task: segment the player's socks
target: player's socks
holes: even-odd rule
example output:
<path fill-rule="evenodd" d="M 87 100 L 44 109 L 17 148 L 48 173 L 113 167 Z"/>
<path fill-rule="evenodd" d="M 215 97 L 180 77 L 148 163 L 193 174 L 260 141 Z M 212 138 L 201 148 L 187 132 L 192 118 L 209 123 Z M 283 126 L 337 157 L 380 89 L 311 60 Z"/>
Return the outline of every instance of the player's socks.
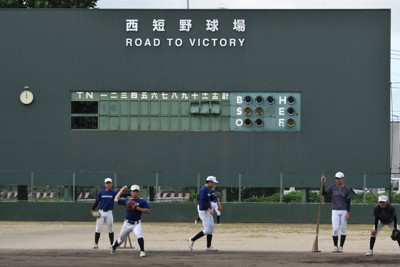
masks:
<path fill-rule="evenodd" d="M 370 240 L 370 250 L 373 250 L 376 239 L 376 237 L 372 237 L 371 235 Z M 400 247 L 400 242 L 399 245 Z"/>
<path fill-rule="evenodd" d="M 343 247 L 346 239 L 346 235 L 341 235 L 340 242 L 340 246 Z"/>
<path fill-rule="evenodd" d="M 220 222 L 220 216 L 217 216 L 217 224 L 221 223 Z"/>
<path fill-rule="evenodd" d="M 113 247 L 113 250 L 116 250 L 119 245 L 122 244 L 123 241 L 122 240 L 120 244 L 118 241 L 117 239 L 112 247 Z"/>
<path fill-rule="evenodd" d="M 98 244 L 100 236 L 100 233 L 95 232 L 95 244 Z"/>
<path fill-rule="evenodd" d="M 212 234 L 207 234 L 207 248 L 211 247 L 212 239 Z"/>
<path fill-rule="evenodd" d="M 112 231 L 110 234 L 109 232 L 109 238 L 111 246 L 114 242 L 114 234 Z"/>
<path fill-rule="evenodd" d="M 138 243 L 141 251 L 144 251 L 144 239 L 142 238 L 138 238 Z"/>
<path fill-rule="evenodd" d="M 195 241 L 198 239 L 204 236 L 205 235 L 203 231 L 200 231 L 200 232 L 190 240 Z"/>
<path fill-rule="evenodd" d="M 332 236 L 334 245 L 336 248 L 338 245 L 338 236 Z"/>

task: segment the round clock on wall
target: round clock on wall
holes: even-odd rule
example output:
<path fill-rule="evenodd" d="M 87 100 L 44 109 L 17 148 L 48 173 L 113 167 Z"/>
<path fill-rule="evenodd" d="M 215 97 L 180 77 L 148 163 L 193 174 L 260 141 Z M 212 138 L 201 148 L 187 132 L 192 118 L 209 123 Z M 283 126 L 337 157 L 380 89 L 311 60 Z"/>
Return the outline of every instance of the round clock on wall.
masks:
<path fill-rule="evenodd" d="M 30 104 L 32 103 L 34 98 L 33 94 L 30 90 L 26 89 L 22 91 L 20 95 L 20 99 L 21 103 L 25 104 L 26 105 Z"/>

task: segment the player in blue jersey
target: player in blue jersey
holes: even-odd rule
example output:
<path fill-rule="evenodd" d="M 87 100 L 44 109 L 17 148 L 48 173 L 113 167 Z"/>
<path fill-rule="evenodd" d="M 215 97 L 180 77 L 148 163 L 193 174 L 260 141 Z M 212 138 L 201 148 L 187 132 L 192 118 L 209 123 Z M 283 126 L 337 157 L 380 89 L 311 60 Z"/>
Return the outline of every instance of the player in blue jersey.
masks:
<path fill-rule="evenodd" d="M 193 250 L 193 246 L 195 241 L 205 235 L 207 236 L 207 251 L 217 251 L 212 246 L 212 237 L 214 230 L 214 223 L 213 214 L 214 212 L 212 208 L 211 203 L 213 196 L 211 190 L 215 187 L 218 182 L 215 176 L 207 176 L 205 185 L 200 189 L 198 196 L 199 216 L 202 221 L 203 226 L 203 230 L 201 231 L 195 236 L 188 241 L 190 251 Z"/>
<path fill-rule="evenodd" d="M 214 188 L 211 190 L 212 196 L 213 194 L 213 199 L 211 203 L 213 210 L 216 212 L 217 216 L 217 225 L 220 225 L 220 219 L 222 208 L 222 206 L 220 202 L 221 193 L 216 191 L 214 186 Z M 198 211 L 199 211 L 198 196 L 197 194 L 196 201 L 196 206 Z M 195 224 L 196 224 L 201 221 L 199 214 L 196 220 L 195 219 Z"/>
<path fill-rule="evenodd" d="M 114 241 L 114 234 L 113 217 L 114 199 L 117 193 L 112 188 L 112 178 L 106 178 L 104 182 L 105 182 L 105 189 L 101 190 L 97 195 L 92 210 L 93 211 L 99 206 L 100 217 L 96 219 L 95 242 L 93 248 L 96 249 L 98 248 L 98 243 L 103 225 L 105 221 L 108 227 L 110 244 L 112 245 Z"/>
<path fill-rule="evenodd" d="M 127 189 L 127 186 L 122 187 L 116 196 L 114 200 L 119 205 L 125 206 L 126 212 L 125 220 L 120 232 L 119 237 L 114 244 L 110 249 L 110 253 L 114 254 L 118 246 L 120 246 L 126 239 L 128 235 L 132 232 L 136 235 L 140 249 L 140 257 L 145 257 L 146 255 L 144 248 L 144 241 L 142 233 L 141 218 L 142 213 L 150 213 L 150 208 L 145 199 L 139 198 L 140 191 L 140 187 L 137 185 L 132 185 L 130 189 L 131 189 L 130 198 L 121 198 L 123 191 Z"/>

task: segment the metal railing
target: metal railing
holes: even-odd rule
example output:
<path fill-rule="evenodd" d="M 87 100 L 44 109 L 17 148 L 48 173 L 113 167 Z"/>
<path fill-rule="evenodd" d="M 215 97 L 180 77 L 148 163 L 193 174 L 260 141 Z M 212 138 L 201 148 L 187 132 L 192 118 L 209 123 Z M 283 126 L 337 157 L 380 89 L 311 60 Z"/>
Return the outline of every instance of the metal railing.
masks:
<path fill-rule="evenodd" d="M 109 177 L 113 179 L 114 190 L 124 185 L 139 184 L 142 188 L 142 197 L 147 198 L 151 201 L 158 202 L 185 201 L 194 201 L 196 194 L 202 185 L 207 175 L 197 172 L 131 172 L 85 171 L 76 172 L 64 171 L 28 171 L 0 170 L 0 201 L 16 201 L 21 199 L 20 191 L 25 189 L 29 201 L 92 201 L 103 186 L 104 178 Z M 292 202 L 315 202 L 316 195 L 319 191 L 321 173 L 303 172 L 242 172 L 234 174 L 226 174 L 216 175 L 219 181 L 218 188 L 223 194 L 222 201 L 227 202 L 277 202 L 281 203 Z M 392 202 L 400 203 L 397 196 L 400 192 L 399 184 L 400 173 L 346 173 L 345 183 L 354 189 L 354 201 L 361 203 L 369 203 L 370 199 L 382 194 L 386 194 L 390 196 Z M 329 182 L 333 183 L 335 179 L 329 180 L 335 174 L 332 172 L 325 172 Z"/>

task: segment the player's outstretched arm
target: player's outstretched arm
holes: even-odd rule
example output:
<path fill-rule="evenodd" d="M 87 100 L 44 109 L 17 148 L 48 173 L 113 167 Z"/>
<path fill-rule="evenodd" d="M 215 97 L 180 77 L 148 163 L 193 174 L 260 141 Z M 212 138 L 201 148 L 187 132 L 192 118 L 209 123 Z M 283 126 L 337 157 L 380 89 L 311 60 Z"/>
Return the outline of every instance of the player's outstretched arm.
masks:
<path fill-rule="evenodd" d="M 127 186 L 123 186 L 117 194 L 114 199 L 114 202 L 118 202 L 118 201 L 120 198 L 123 192 L 128 188 Z"/>
<path fill-rule="evenodd" d="M 137 207 L 137 211 L 139 211 L 146 214 L 150 213 L 152 211 L 148 208 L 145 208 Z"/>

